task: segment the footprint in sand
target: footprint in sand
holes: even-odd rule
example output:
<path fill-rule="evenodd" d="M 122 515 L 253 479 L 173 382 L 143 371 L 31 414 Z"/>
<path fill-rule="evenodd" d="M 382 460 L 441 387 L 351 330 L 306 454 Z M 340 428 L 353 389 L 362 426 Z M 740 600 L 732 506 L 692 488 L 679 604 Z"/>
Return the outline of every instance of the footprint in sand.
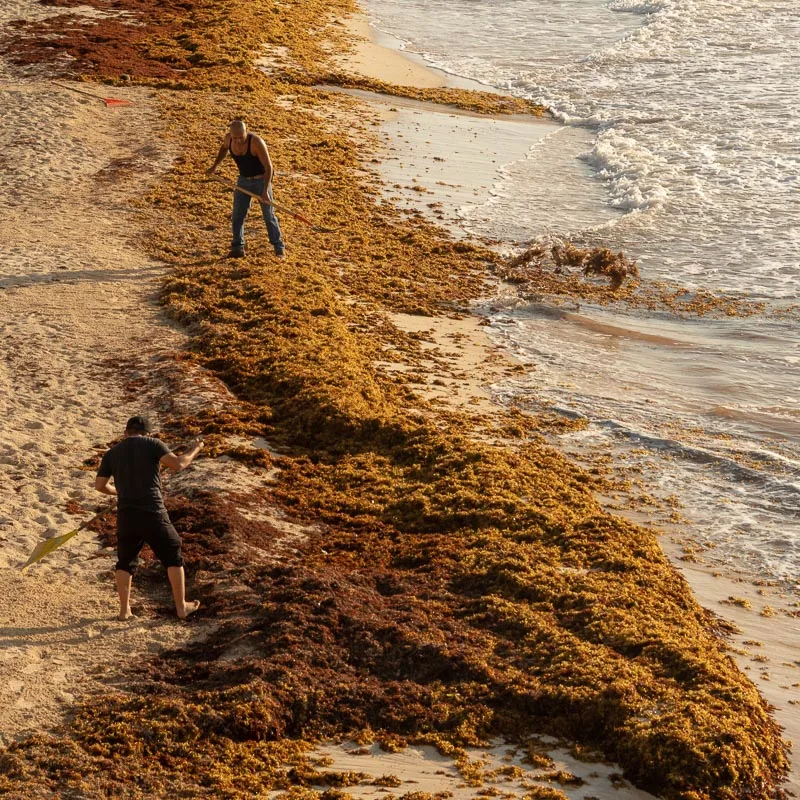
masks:
<path fill-rule="evenodd" d="M 20 649 L 16 647 L 7 647 L 0 649 L 0 662 L 5 661 L 10 661 L 14 660 L 19 657 L 20 653 Z M 4 685 L 8 686 L 8 682 Z"/>
<path fill-rule="evenodd" d="M 57 670 L 49 673 L 49 678 L 51 683 L 56 684 L 66 683 L 69 670 Z"/>

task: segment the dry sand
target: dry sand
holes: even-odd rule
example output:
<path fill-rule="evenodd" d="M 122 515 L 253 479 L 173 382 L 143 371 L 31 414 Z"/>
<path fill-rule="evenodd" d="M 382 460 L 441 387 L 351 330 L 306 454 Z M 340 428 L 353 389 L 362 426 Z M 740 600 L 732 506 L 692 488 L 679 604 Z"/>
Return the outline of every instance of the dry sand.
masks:
<path fill-rule="evenodd" d="M 107 499 L 94 491 L 94 472 L 80 467 L 120 435 L 127 416 L 145 412 L 158 426 L 159 408 L 166 407 L 178 415 L 231 402 L 230 392 L 212 376 L 171 358 L 185 346 L 186 336 L 163 316 L 157 302 L 158 282 L 166 270 L 143 253 L 141 212 L 133 201 L 170 166 L 177 154 L 160 139 L 157 95 L 149 91 L 52 80 L 37 66 L 14 71 L 0 60 L 0 175 L 4 188 L 0 220 L 0 413 L 3 423 L 0 460 L 0 745 L 58 724 L 75 699 L 113 687 L 120 666 L 205 636 L 212 625 L 198 617 L 181 624 L 174 615 L 166 579 L 161 590 L 133 590 L 134 620 L 118 623 L 113 574 L 114 552 L 102 549 L 95 535 L 85 531 L 26 571 L 19 571 L 38 541 L 73 529 Z M 197 461 L 188 471 L 167 480 L 167 490 L 188 494 L 198 487 L 220 493 L 267 489 L 275 475 L 220 458 Z M 286 535 L 270 553 L 248 553 L 267 562 L 290 554 L 309 529 L 291 523 L 273 508 L 241 509 L 270 522 Z M 62 12 L 30 0 L 9 0 L 0 6 L 0 29 L 15 19 L 37 19 Z M 103 96 L 127 100 L 128 106 L 106 107 Z M 80 7 L 70 11 L 96 15 L 95 9 Z M 230 443 L 263 448 L 263 441 Z"/>
<path fill-rule="evenodd" d="M 467 784 L 451 758 L 441 755 L 435 748 L 427 746 L 412 746 L 395 753 L 384 752 L 375 744 L 365 748 L 351 742 L 325 746 L 317 751 L 318 755 L 329 760 L 333 770 L 365 773 L 374 779 L 396 778 L 388 784 L 393 795 L 398 796 L 418 792 L 436 796 L 440 793 L 455 800 L 472 800 L 477 797 L 523 798 L 535 786 L 549 786 L 561 791 L 572 800 L 654 800 L 654 795 L 637 789 L 621 778 L 618 768 L 608 763 L 579 761 L 550 737 L 541 737 L 537 747 L 537 753 L 546 753 L 553 763 L 546 768 L 535 768 L 524 760 L 524 755 L 516 748 L 497 742 L 486 748 L 469 748 L 466 752 L 472 769 L 477 766 L 483 778 Z M 365 781 L 358 786 L 348 787 L 347 792 L 358 800 L 377 800 L 386 795 L 387 789 Z M 573 775 L 574 783 L 564 783 Z M 560 773 L 561 782 L 554 774 Z"/>
<path fill-rule="evenodd" d="M 40 538 L 66 532 L 91 515 L 90 509 L 103 499 L 93 489 L 93 473 L 80 470 L 83 460 L 117 436 L 128 414 L 152 411 L 125 392 L 128 373 L 112 364 L 135 353 L 153 356 L 181 347 L 185 337 L 163 320 L 152 298 L 161 269 L 135 246 L 140 217 L 129 200 L 172 161 L 155 132 L 157 113 L 147 91 L 114 90 L 114 96 L 133 101 L 129 107 L 113 109 L 34 75 L 20 79 L 0 64 L 0 174 L 4 188 L 0 218 L 0 415 L 3 427 L 0 454 L 0 743 L 54 725 L 72 699 L 96 687 L 117 663 L 185 642 L 199 629 L 158 613 L 127 624 L 117 623 L 111 552 L 100 552 L 96 538 L 87 531 L 23 574 L 19 568 Z M 0 21 L 56 13 L 31 1 L 3 3 Z M 66 509 L 68 501 L 82 505 L 87 513 L 71 516 Z"/>
<path fill-rule="evenodd" d="M 166 398 L 175 413 L 192 413 L 204 406 L 220 407 L 233 399 L 227 389 L 207 373 L 176 364 L 171 355 L 185 345 L 185 335 L 164 318 L 156 302 L 158 280 L 165 270 L 145 256 L 137 242 L 141 216 L 131 202 L 175 157 L 158 138 L 156 100 L 146 91 L 113 89 L 113 96 L 132 101 L 129 107 L 113 108 L 37 79 L 3 81 L 0 92 L 3 152 L 9 156 L 0 166 L 7 190 L 0 219 L 0 328 L 3 345 L 0 357 L 0 410 L 4 431 L 0 450 L 0 744 L 59 723 L 70 702 L 87 693 L 106 689 L 118 666 L 204 636 L 209 625 L 198 618 L 185 625 L 174 618 L 166 580 L 160 593 L 133 591 L 134 621 L 119 623 L 113 579 L 114 551 L 102 550 L 95 536 L 87 530 L 23 573 L 19 569 L 40 539 L 72 530 L 106 499 L 93 490 L 94 472 L 81 469 L 82 463 L 120 435 L 128 415 L 144 412 L 156 421 Z M 267 488 L 275 476 L 221 459 L 202 460 L 167 482 L 168 490 L 190 493 L 195 486 L 219 493 Z M 268 508 L 260 513 L 286 533 L 285 549 L 306 534 Z M 66 504 L 84 507 L 85 513 L 69 515 Z M 275 553 L 252 555 L 275 558 L 282 552 L 280 544 Z"/>
<path fill-rule="evenodd" d="M 96 537 L 87 532 L 23 574 L 18 570 L 40 538 L 66 532 L 91 515 L 90 509 L 103 498 L 93 491 L 93 474 L 79 469 L 94 450 L 118 436 L 128 414 L 149 410 L 123 392 L 128 374 L 109 363 L 138 352 L 153 354 L 182 346 L 184 337 L 161 319 L 152 298 L 159 269 L 133 243 L 139 216 L 127 203 L 134 192 L 168 163 L 172 154 L 163 150 L 154 131 L 156 116 L 146 92 L 114 92 L 134 101 L 130 107 L 115 109 L 35 78 L 13 81 L 4 73 L 0 93 L 0 135 L 4 157 L 0 169 L 5 188 L 0 226 L 0 328 L 3 345 L 0 360 L 0 417 L 4 420 L 0 449 L 0 733 L 3 741 L 57 722 L 64 707 L 120 661 L 187 641 L 194 629 L 162 616 L 124 624 L 114 622 L 113 555 L 99 552 Z M 68 500 L 83 506 L 87 513 L 75 517 L 66 512 Z"/>

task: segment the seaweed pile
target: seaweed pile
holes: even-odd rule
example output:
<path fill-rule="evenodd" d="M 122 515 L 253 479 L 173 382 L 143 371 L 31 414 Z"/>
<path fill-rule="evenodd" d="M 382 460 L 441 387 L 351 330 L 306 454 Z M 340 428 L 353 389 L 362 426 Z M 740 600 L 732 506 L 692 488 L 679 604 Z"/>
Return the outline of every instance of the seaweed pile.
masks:
<path fill-rule="evenodd" d="M 508 264 L 509 270 L 529 269 L 533 266 L 541 269 L 544 261 L 548 258 L 552 261 L 557 272 L 570 267 L 580 267 L 584 275 L 604 276 L 608 278 L 610 287 L 615 290 L 620 288 L 627 279 L 638 278 L 639 272 L 635 263 L 626 258 L 623 253 L 614 254 L 606 248 L 581 249 L 568 242 L 554 244 L 549 249 L 539 246 L 529 248 L 521 254 L 509 260 Z"/>
<path fill-rule="evenodd" d="M 330 737 L 435 744 L 446 751 L 499 736 L 521 741 L 544 732 L 592 747 L 621 764 L 631 781 L 670 800 L 767 800 L 787 770 L 785 748 L 766 703 L 725 652 L 713 616 L 701 609 L 662 553 L 653 532 L 604 512 L 592 496 L 602 479 L 569 463 L 511 410 L 482 421 L 422 401 L 406 372 L 383 372 L 377 364 L 390 351 L 395 361 L 417 364 L 420 342 L 392 324 L 388 311 L 452 316 L 484 291 L 486 274 L 499 266 L 497 255 L 479 246 L 454 242 L 417 214 L 403 214 L 378 198 L 376 178 L 362 172 L 374 119 L 358 100 L 312 87 L 325 73 L 325 21 L 352 8 L 348 2 L 233 0 L 162 5 L 154 0 L 93 0 L 95 6 L 138 15 L 140 30 L 125 61 L 106 56 L 93 37 L 113 40 L 115 27 L 79 30 L 40 22 L 16 33 L 33 58 L 81 50 L 79 69 L 108 80 L 129 79 L 159 87 L 165 136 L 182 146 L 174 171 L 141 202 L 149 214 L 149 249 L 173 268 L 162 293 L 165 309 L 192 332 L 190 357 L 222 378 L 238 397 L 239 406 L 171 419 L 181 432 L 264 437 L 281 450 L 281 476 L 269 500 L 297 520 L 316 523 L 315 532 L 278 564 L 252 555 L 276 547 L 278 532 L 210 493 L 171 500 L 174 518 L 186 541 L 194 590 L 218 624 L 207 642 L 126 669 L 127 691 L 96 697 L 77 707 L 61 731 L 16 743 L 0 754 L 0 792 L 9 797 L 251 797 L 277 788 L 299 798 L 315 780 L 304 760 L 311 743 Z M 276 192 L 333 233 L 321 236 L 286 219 L 287 258 L 279 264 L 255 242 L 246 263 L 219 260 L 227 235 L 228 196 L 195 178 L 210 163 L 229 120 L 239 115 L 265 136 L 280 171 Z M 264 42 L 286 50 L 287 65 L 266 79 L 249 66 Z M 561 797 L 555 788 L 529 796 Z"/>
<path fill-rule="evenodd" d="M 546 296 L 554 300 L 561 298 L 580 299 L 600 305 L 618 303 L 633 308 L 668 310 L 673 313 L 693 317 L 747 317 L 755 314 L 796 315 L 797 308 L 767 309 L 766 303 L 743 296 L 718 293 L 701 287 L 691 290 L 673 281 L 648 281 L 641 278 L 636 263 L 621 252 L 615 253 L 604 247 L 580 247 L 571 242 L 556 239 L 534 243 L 521 252 L 508 258 L 497 270 L 498 277 L 518 286 L 521 296 L 528 298 Z"/>

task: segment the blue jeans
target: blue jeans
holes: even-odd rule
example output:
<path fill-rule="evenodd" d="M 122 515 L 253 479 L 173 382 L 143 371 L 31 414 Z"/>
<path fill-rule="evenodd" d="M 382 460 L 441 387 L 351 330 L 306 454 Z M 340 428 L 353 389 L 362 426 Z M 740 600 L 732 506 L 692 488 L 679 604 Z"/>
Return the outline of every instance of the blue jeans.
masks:
<path fill-rule="evenodd" d="M 244 223 L 251 204 L 251 197 L 241 192 L 234 191 L 232 218 L 232 248 L 244 248 Z M 269 240 L 276 252 L 283 252 L 284 244 L 278 220 L 272 206 L 259 203 L 267 229 Z M 265 186 L 264 178 L 252 178 L 238 177 L 237 186 L 259 195 L 263 194 Z M 268 193 L 268 197 L 273 200 L 272 187 L 270 186 Z"/>

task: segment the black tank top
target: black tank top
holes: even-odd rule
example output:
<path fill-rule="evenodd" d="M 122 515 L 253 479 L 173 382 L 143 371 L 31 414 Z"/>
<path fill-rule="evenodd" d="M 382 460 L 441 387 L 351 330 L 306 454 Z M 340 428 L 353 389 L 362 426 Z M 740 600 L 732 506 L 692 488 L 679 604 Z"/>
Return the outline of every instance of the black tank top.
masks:
<path fill-rule="evenodd" d="M 245 154 L 241 155 L 236 155 L 232 149 L 232 141 L 229 145 L 229 152 L 236 163 L 238 167 L 240 176 L 248 178 L 264 175 L 265 173 L 264 167 L 260 159 L 251 152 L 252 133 L 247 135 L 247 149 Z"/>

